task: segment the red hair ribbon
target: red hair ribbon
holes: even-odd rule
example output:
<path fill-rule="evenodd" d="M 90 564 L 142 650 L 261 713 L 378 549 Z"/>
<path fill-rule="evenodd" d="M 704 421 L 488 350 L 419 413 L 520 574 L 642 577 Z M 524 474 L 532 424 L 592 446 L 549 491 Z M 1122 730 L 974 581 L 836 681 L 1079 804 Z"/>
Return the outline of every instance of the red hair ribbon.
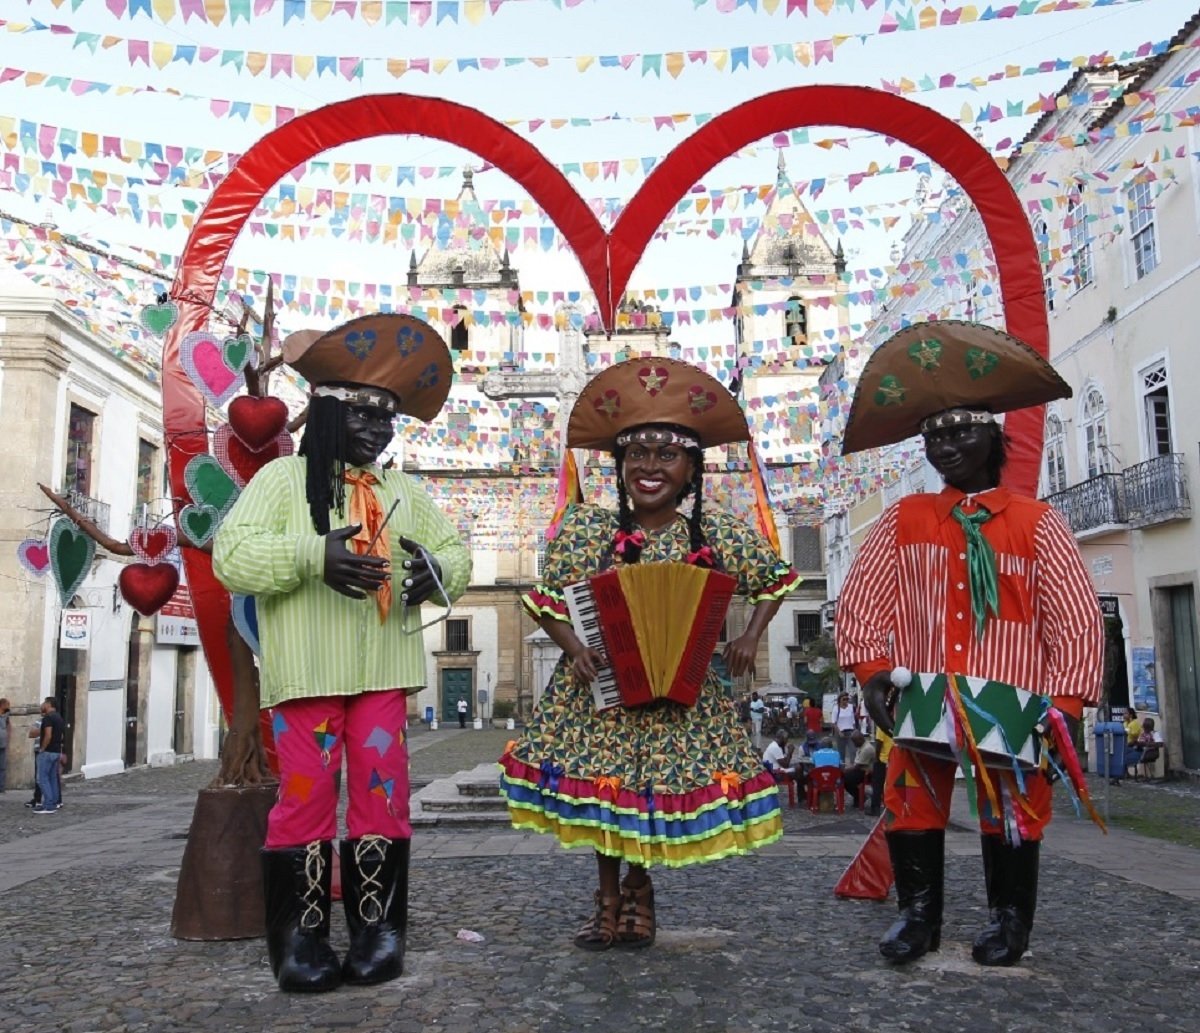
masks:
<path fill-rule="evenodd" d="M 626 546 L 629 545 L 639 549 L 644 548 L 646 541 L 646 537 L 643 531 L 639 530 L 631 533 L 627 533 L 621 530 L 617 530 L 615 537 L 615 551 L 618 556 L 624 557 Z"/>
<path fill-rule="evenodd" d="M 687 553 L 686 562 L 693 565 L 710 568 L 715 568 L 715 556 L 710 546 L 704 545 L 700 549 Z"/>

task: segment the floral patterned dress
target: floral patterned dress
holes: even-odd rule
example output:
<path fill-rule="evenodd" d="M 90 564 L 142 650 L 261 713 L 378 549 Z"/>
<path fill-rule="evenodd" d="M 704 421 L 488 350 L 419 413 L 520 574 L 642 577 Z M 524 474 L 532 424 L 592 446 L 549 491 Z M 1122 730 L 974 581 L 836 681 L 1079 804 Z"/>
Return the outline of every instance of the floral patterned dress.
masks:
<path fill-rule="evenodd" d="M 774 778 L 763 766 L 737 716 L 735 705 L 711 666 L 696 703 L 690 708 L 665 700 L 643 707 L 595 710 L 590 682 L 576 677 L 564 653 L 522 737 L 503 755 L 501 783 L 514 827 L 553 833 L 564 846 L 585 846 L 635 864 L 681 866 L 743 853 L 778 839 L 783 828 Z M 522 600 L 532 616 L 569 620 L 562 589 L 614 565 L 613 544 L 618 527 L 616 513 L 596 506 L 577 506 L 569 512 L 558 535 L 548 544 L 542 582 Z M 786 596 L 801 580 L 760 535 L 734 517 L 718 512 L 703 516 L 706 541 L 717 557 L 717 567 L 738 580 L 738 591 L 753 602 Z M 687 522 L 683 517 L 659 531 L 648 531 L 640 562 L 684 561 L 689 550 Z"/>

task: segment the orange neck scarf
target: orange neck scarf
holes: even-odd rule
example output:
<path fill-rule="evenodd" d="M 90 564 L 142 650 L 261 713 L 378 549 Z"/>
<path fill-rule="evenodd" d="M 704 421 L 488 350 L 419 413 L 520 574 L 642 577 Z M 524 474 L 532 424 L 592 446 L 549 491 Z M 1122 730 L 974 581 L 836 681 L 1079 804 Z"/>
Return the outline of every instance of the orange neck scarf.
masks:
<path fill-rule="evenodd" d="M 343 480 L 353 488 L 349 502 L 349 518 L 351 523 L 360 525 L 360 529 L 349 541 L 356 554 L 376 556 L 391 562 L 389 534 L 384 525 L 384 512 L 374 487 L 378 483 L 378 478 L 369 472 L 356 473 L 346 470 Z M 386 620 L 392 601 L 392 586 L 389 578 L 375 593 L 377 607 L 381 625 Z M 368 549 L 373 538 L 375 543 Z"/>

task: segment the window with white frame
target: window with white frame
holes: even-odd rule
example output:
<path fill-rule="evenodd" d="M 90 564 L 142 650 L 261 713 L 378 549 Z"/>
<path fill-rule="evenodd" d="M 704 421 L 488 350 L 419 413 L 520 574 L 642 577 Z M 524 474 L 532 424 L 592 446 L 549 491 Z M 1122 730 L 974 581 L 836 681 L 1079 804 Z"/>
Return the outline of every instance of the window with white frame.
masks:
<path fill-rule="evenodd" d="M 1033 227 L 1043 275 L 1043 282 L 1047 309 L 1052 312 L 1054 308 L 1054 285 L 1051 270 L 1048 223 L 1043 219 L 1037 219 Z"/>
<path fill-rule="evenodd" d="M 544 531 L 538 531 L 535 538 L 534 569 L 534 574 L 535 578 L 541 578 L 544 569 L 547 541 Z"/>
<path fill-rule="evenodd" d="M 448 444 L 454 447 L 461 447 L 466 444 L 470 433 L 471 422 L 469 410 L 450 410 L 446 414 Z"/>
<path fill-rule="evenodd" d="M 1100 390 L 1094 386 L 1089 386 L 1086 391 L 1082 402 L 1080 414 L 1080 430 L 1084 453 L 1084 465 L 1089 479 L 1110 471 L 1110 452 L 1108 446 L 1107 421 L 1107 409 L 1105 400 Z"/>
<path fill-rule="evenodd" d="M 1067 223 L 1071 252 L 1072 265 L 1071 274 L 1075 289 L 1080 289 L 1093 281 L 1094 269 L 1090 237 L 1088 205 L 1077 190 L 1068 200 L 1068 210 Z"/>
<path fill-rule="evenodd" d="M 1133 252 L 1134 271 L 1137 279 L 1146 277 L 1158 265 L 1154 203 L 1151 193 L 1151 183 L 1137 180 L 1126 191 L 1129 218 L 1131 245 Z"/>
<path fill-rule="evenodd" d="M 1067 488 L 1066 468 L 1065 437 L 1062 419 L 1057 413 L 1051 412 L 1046 416 L 1044 450 L 1047 494 L 1054 494 Z"/>
<path fill-rule="evenodd" d="M 1171 417 L 1169 389 L 1166 362 L 1162 360 L 1140 372 L 1140 380 L 1147 455 L 1151 458 L 1172 453 Z"/>
<path fill-rule="evenodd" d="M 807 316 L 806 307 L 802 299 L 796 294 L 787 299 L 784 315 L 784 337 L 793 344 L 804 344 L 807 339 Z"/>
<path fill-rule="evenodd" d="M 792 565 L 798 572 L 817 574 L 824 572 L 824 556 L 821 537 L 821 525 L 793 525 L 791 529 L 792 547 Z"/>

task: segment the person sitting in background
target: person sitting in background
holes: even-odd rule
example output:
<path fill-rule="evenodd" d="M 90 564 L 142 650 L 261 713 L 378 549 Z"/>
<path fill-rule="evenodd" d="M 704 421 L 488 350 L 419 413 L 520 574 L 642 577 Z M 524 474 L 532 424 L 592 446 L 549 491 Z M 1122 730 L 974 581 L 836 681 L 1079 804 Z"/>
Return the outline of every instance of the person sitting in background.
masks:
<path fill-rule="evenodd" d="M 835 747 L 831 738 L 827 737 L 821 740 L 820 747 L 812 754 L 813 768 L 825 766 L 841 767 L 842 762 L 840 753 Z"/>
<path fill-rule="evenodd" d="M 783 727 L 778 727 L 775 732 L 773 740 L 768 745 L 763 755 L 763 764 L 774 775 L 777 782 L 786 782 L 787 776 L 795 776 L 795 767 L 793 761 L 794 745 L 788 743 L 789 735 L 788 730 Z"/>
<path fill-rule="evenodd" d="M 1126 737 L 1127 750 L 1134 747 L 1142 730 L 1142 723 L 1138 716 L 1136 711 L 1131 708 L 1128 712 L 1124 725 Z"/>
<path fill-rule="evenodd" d="M 1136 776 L 1136 769 L 1139 764 L 1143 765 L 1144 773 L 1148 776 L 1150 766 L 1158 760 L 1161 752 L 1162 736 L 1156 729 L 1154 718 L 1148 717 L 1142 723 L 1142 728 L 1132 748 L 1126 750 L 1126 766 L 1134 769 Z"/>
<path fill-rule="evenodd" d="M 865 788 L 866 781 L 870 775 L 874 764 L 876 755 L 874 745 L 856 728 L 851 735 L 851 741 L 855 751 L 852 763 L 846 764 L 844 770 L 844 787 L 853 799 L 855 807 L 861 807 L 863 803 L 859 792 Z"/>

